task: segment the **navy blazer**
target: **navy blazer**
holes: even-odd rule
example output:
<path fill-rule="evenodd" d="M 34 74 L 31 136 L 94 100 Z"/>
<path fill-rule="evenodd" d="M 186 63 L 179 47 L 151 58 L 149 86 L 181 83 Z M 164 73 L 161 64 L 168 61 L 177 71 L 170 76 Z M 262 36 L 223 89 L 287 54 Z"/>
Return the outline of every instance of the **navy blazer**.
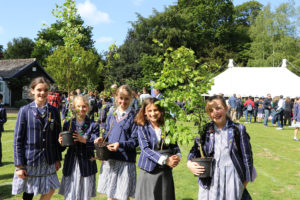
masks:
<path fill-rule="evenodd" d="M 5 122 L 6 124 L 7 118 L 6 110 L 3 104 L 1 102 L 0 104 L 0 133 L 4 131 L 3 125 L 4 125 Z"/>
<path fill-rule="evenodd" d="M 235 130 L 235 124 L 230 120 L 228 120 L 226 125 L 228 129 L 228 141 L 230 156 L 242 182 L 247 181 L 252 181 L 253 162 L 252 151 L 250 141 L 250 137 L 246 131 L 245 126 L 241 124 L 237 124 L 240 134 L 239 138 L 240 142 L 239 145 L 235 138 L 235 134 L 237 134 Z M 208 124 L 207 123 L 204 134 L 201 137 L 200 141 L 202 146 L 203 152 L 206 157 L 214 157 L 214 144 L 215 138 L 214 123 L 212 122 Z M 198 144 L 199 142 L 199 138 L 195 140 L 194 145 L 191 150 L 188 156 L 188 160 L 191 160 L 193 158 L 200 157 L 200 153 Z M 210 185 L 211 179 L 199 179 L 199 184 L 206 188 Z"/>
<path fill-rule="evenodd" d="M 142 126 L 138 126 L 138 139 L 141 150 L 141 152 L 140 157 L 138 162 L 138 166 L 142 169 L 149 172 L 153 171 L 158 164 L 159 159 L 162 155 L 156 150 L 157 138 L 154 130 L 151 123 L 149 123 Z M 177 144 L 171 144 L 167 145 L 163 144 L 163 149 L 172 149 L 174 154 L 180 153 L 180 150 Z"/>
<path fill-rule="evenodd" d="M 97 173 L 97 169 L 96 162 L 95 160 L 91 161 L 90 160 L 94 155 L 94 140 L 98 137 L 99 133 L 99 129 L 98 124 L 93 122 L 87 117 L 86 116 L 83 130 L 83 135 L 86 139 L 86 144 L 80 142 L 76 142 L 74 146 L 70 146 L 65 156 L 63 170 L 63 175 L 66 176 L 70 176 L 75 166 L 75 160 L 77 157 L 79 165 L 81 174 L 84 178 L 91 175 Z M 74 132 L 76 129 L 76 118 L 72 118 L 71 132 Z M 64 123 L 63 130 L 65 131 L 69 130 L 70 121 Z"/>
<path fill-rule="evenodd" d="M 60 145 L 58 142 L 58 137 L 61 130 L 61 125 L 60 116 L 57 108 L 47 103 L 47 110 L 46 115 L 43 119 L 39 117 L 37 108 L 35 102 L 33 102 L 22 107 L 21 107 L 17 117 L 14 135 L 14 162 L 15 166 L 20 165 L 24 165 L 35 166 L 39 165 L 42 158 L 45 158 L 48 164 L 52 164 L 56 161 L 61 161 L 61 156 Z"/>
<path fill-rule="evenodd" d="M 106 130 L 104 134 L 104 139 L 109 132 L 108 141 L 111 144 L 117 142 L 119 142 L 119 147 L 117 151 L 116 152 L 112 152 L 110 153 L 110 157 L 111 159 L 124 161 L 131 162 L 136 162 L 136 147 L 138 146 L 137 133 L 137 127 L 135 123 L 134 122 L 135 113 L 132 109 L 124 118 L 119 121 L 116 116 L 113 112 L 109 113 L 106 123 Z M 110 131 L 111 124 L 112 126 L 111 130 Z"/>

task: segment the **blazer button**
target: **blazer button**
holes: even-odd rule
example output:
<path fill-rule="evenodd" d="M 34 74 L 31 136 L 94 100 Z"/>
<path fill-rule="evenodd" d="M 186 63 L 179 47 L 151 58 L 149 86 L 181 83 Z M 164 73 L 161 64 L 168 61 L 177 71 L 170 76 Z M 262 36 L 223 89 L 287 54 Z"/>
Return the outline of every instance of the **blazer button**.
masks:
<path fill-rule="evenodd" d="M 42 140 L 45 141 L 45 139 Z"/>
<path fill-rule="evenodd" d="M 46 148 L 41 149 L 44 151 L 45 149 Z"/>

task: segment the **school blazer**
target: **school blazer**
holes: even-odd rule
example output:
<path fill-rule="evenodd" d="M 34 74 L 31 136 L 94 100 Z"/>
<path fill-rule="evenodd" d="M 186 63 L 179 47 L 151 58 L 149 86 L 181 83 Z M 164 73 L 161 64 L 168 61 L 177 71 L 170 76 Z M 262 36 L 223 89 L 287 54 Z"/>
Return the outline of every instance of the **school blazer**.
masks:
<path fill-rule="evenodd" d="M 244 125 L 238 123 L 238 127 L 240 134 L 240 144 L 235 140 L 235 134 L 237 134 L 234 127 L 234 123 L 230 120 L 228 120 L 226 125 L 228 129 L 227 128 L 228 136 L 228 142 L 230 155 L 234 165 L 242 182 L 247 181 L 253 181 L 252 178 L 253 164 L 252 151 L 250 142 L 250 138 L 246 130 Z M 214 147 L 215 137 L 214 124 L 215 123 L 211 122 L 206 125 L 205 131 L 200 140 L 202 146 L 203 152 L 206 157 L 214 157 Z M 188 156 L 188 160 L 191 160 L 193 158 L 200 157 L 199 146 L 198 147 L 199 138 L 195 140 L 194 145 L 191 150 Z M 211 179 L 199 179 L 199 183 L 202 187 L 206 188 L 210 185 Z M 237 145 L 240 145 L 240 151 Z"/>
<path fill-rule="evenodd" d="M 48 107 L 45 118 L 41 119 L 38 115 L 38 111 L 35 105 L 35 101 L 22 107 L 21 107 L 17 117 L 14 135 L 14 162 L 15 166 L 19 165 L 23 165 L 36 166 L 40 164 L 40 160 L 44 157 L 48 164 L 52 164 L 56 161 L 61 161 L 61 155 L 60 146 L 58 142 L 58 137 L 61 130 L 61 125 L 60 116 L 58 110 L 53 106 L 47 103 L 47 107 Z"/>
<path fill-rule="evenodd" d="M 4 125 L 5 122 L 6 124 L 7 118 L 6 110 L 3 104 L 0 104 L 0 133 L 4 131 L 3 125 Z"/>
<path fill-rule="evenodd" d="M 98 124 L 91 121 L 90 118 L 86 117 L 83 129 L 83 135 L 87 140 L 86 144 L 80 142 L 76 142 L 74 146 L 72 146 L 68 147 L 68 150 L 65 156 L 63 170 L 63 175 L 66 176 L 70 176 L 75 166 L 76 157 L 77 159 L 79 164 L 81 176 L 85 177 L 89 176 L 98 172 L 97 171 L 96 161 L 90 161 L 91 158 L 94 157 L 94 140 L 98 137 L 99 133 L 99 129 Z M 76 120 L 74 117 L 72 120 L 71 130 L 73 133 L 76 129 Z M 63 130 L 66 131 L 69 129 L 70 121 L 64 123 Z M 64 146 L 63 150 L 66 149 Z"/>
<path fill-rule="evenodd" d="M 142 169 L 148 172 L 152 172 L 158 164 L 158 160 L 163 155 L 158 152 L 159 151 L 154 150 L 157 143 L 157 138 L 154 130 L 151 124 L 152 123 L 149 123 L 143 126 L 138 126 L 138 139 L 141 151 L 140 157 L 138 162 L 138 166 Z M 180 153 L 180 150 L 177 144 L 169 144 L 168 146 L 164 145 L 162 149 L 169 149 L 167 148 L 173 149 L 173 150 L 175 154 Z"/>
<path fill-rule="evenodd" d="M 104 139 L 109 133 L 108 139 L 107 141 L 111 144 L 117 142 L 119 142 L 119 147 L 117 151 L 115 152 L 110 152 L 110 159 L 123 161 L 130 162 L 136 162 L 136 147 L 138 146 L 137 133 L 137 127 L 133 120 L 134 120 L 135 115 L 135 111 L 131 110 L 126 117 L 124 115 L 124 119 L 120 120 L 120 121 L 116 119 L 116 117 L 113 112 L 109 113 L 106 122 L 106 130 L 104 134 Z M 113 127 L 110 129 L 111 125 Z"/>

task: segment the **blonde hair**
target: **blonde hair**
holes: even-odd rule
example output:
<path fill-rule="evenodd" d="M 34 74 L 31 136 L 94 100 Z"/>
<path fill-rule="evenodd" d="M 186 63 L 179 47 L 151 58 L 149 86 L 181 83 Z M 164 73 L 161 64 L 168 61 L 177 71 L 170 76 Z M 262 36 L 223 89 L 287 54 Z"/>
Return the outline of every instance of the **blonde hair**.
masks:
<path fill-rule="evenodd" d="M 87 105 L 88 109 L 89 112 L 91 107 L 91 105 L 90 107 L 89 101 L 87 97 L 88 96 L 82 96 L 78 95 L 74 97 L 73 100 L 73 107 L 75 110 L 76 106 L 76 102 L 80 100 L 81 100 Z"/>

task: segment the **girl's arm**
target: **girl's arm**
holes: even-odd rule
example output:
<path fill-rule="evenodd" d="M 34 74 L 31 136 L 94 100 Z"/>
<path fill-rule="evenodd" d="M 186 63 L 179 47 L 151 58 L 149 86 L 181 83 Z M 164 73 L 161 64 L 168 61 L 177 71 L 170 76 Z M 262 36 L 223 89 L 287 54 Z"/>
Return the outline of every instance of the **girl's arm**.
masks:
<path fill-rule="evenodd" d="M 140 147 L 141 151 L 144 152 L 145 156 L 156 163 L 158 163 L 159 160 L 163 155 L 155 151 L 150 147 L 150 143 L 146 137 L 145 128 L 141 126 L 138 126 L 138 130 L 137 132 L 138 136 L 138 140 Z"/>
<path fill-rule="evenodd" d="M 203 166 L 198 165 L 196 162 L 192 162 L 192 159 L 195 158 L 200 157 L 199 146 L 198 144 L 200 139 L 198 138 L 196 138 L 194 144 L 194 145 L 190 151 L 189 155 L 188 156 L 187 166 L 188 168 L 193 174 L 198 176 L 200 174 L 205 172 L 203 171 L 205 171 Z"/>
<path fill-rule="evenodd" d="M 252 177 L 253 167 L 253 159 L 252 150 L 250 142 L 250 137 L 246 131 L 246 129 L 244 125 L 239 124 L 240 136 L 240 146 L 243 158 L 242 157 L 245 169 L 245 182 L 253 181 Z"/>
<path fill-rule="evenodd" d="M 54 111 L 55 115 L 54 117 L 56 118 L 54 118 L 55 136 L 54 142 L 56 143 L 56 161 L 61 161 L 62 159 L 62 154 L 61 156 L 62 148 L 58 140 L 59 139 L 59 135 L 61 131 L 61 123 L 60 114 L 59 112 L 55 107 Z M 58 169 L 58 165 L 61 165 L 57 163 L 57 167 Z"/>
<path fill-rule="evenodd" d="M 14 162 L 15 166 L 22 168 L 26 163 L 25 162 L 25 152 L 26 134 L 26 121 L 24 107 L 22 107 L 19 112 L 17 117 L 14 134 Z"/>

